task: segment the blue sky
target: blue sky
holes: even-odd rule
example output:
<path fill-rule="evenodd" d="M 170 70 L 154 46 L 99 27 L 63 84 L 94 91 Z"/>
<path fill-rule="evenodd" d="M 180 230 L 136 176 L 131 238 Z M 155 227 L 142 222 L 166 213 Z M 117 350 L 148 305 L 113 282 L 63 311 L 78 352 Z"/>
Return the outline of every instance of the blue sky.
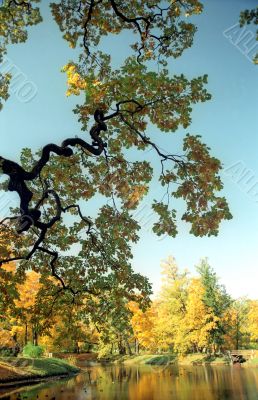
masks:
<path fill-rule="evenodd" d="M 258 66 L 254 66 L 249 58 L 256 44 L 252 36 L 253 28 L 249 27 L 243 32 L 230 28 L 236 24 L 241 10 L 257 6 L 255 0 L 205 0 L 205 13 L 193 19 L 199 28 L 193 47 L 185 52 L 181 59 L 169 61 L 170 74 L 184 73 L 189 78 L 207 73 L 209 77 L 208 88 L 213 97 L 211 101 L 198 105 L 194 108 L 192 125 L 186 130 L 181 129 L 175 134 L 157 136 L 163 148 L 173 151 L 178 148 L 186 132 L 202 135 L 203 139 L 212 149 L 212 153 L 222 160 L 224 166 L 223 179 L 225 185 L 224 193 L 228 200 L 234 219 L 222 224 L 219 236 L 215 238 L 196 238 L 188 233 L 189 227 L 181 222 L 177 239 L 167 238 L 161 240 L 153 234 L 147 221 L 151 220 L 149 204 L 150 198 L 146 199 L 138 212 L 143 224 L 140 242 L 133 248 L 134 256 L 133 265 L 136 270 L 148 276 L 154 285 L 154 291 L 158 290 L 160 283 L 160 261 L 170 255 L 175 256 L 180 267 L 187 268 L 194 273 L 194 267 L 201 257 L 207 256 L 230 293 L 236 297 L 246 295 L 257 298 L 258 266 L 258 176 L 258 131 L 257 100 Z M 66 137 L 80 134 L 80 126 L 71 109 L 79 102 L 77 97 L 65 98 L 65 75 L 60 73 L 60 69 L 70 59 L 76 58 L 76 51 L 69 48 L 66 42 L 61 39 L 61 35 L 47 8 L 48 1 L 44 2 L 43 13 L 44 23 L 32 28 L 28 42 L 21 45 L 10 46 L 8 56 L 11 61 L 25 76 L 25 80 L 34 84 L 37 89 L 35 97 L 27 103 L 20 101 L 20 94 L 14 86 L 11 96 L 0 115 L 1 156 L 17 160 L 22 147 L 30 147 L 35 149 L 49 142 L 59 143 Z M 114 65 L 118 65 L 125 55 L 129 37 L 125 34 L 112 40 L 104 39 L 112 52 Z M 150 194 L 159 198 L 163 193 L 153 185 Z M 149 133 L 154 139 L 158 131 L 152 128 Z M 154 158 L 154 153 L 147 153 L 146 158 Z"/>

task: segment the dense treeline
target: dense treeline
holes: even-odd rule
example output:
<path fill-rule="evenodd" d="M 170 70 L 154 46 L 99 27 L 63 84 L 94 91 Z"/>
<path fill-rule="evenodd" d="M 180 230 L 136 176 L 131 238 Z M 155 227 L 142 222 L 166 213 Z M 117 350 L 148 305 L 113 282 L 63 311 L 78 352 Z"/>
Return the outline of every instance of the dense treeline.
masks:
<path fill-rule="evenodd" d="M 163 352 L 171 351 L 183 354 L 191 352 L 205 352 L 216 353 L 230 349 L 255 347 L 258 340 L 258 300 L 251 300 L 246 298 L 232 299 L 220 283 L 217 275 L 204 258 L 196 268 L 197 276 L 191 276 L 187 270 L 180 271 L 173 257 L 169 257 L 162 265 L 163 282 L 160 293 L 144 311 L 137 302 L 121 298 L 109 298 L 105 300 L 96 298 L 81 298 L 77 303 L 72 296 L 70 306 L 67 297 L 67 293 L 56 300 L 47 296 L 42 287 L 41 276 L 34 271 L 27 272 L 24 282 L 5 288 L 5 295 L 10 299 L 7 313 L 1 316 L 1 328 L 0 345 L 3 353 L 12 349 L 20 350 L 29 342 L 42 345 L 49 352 L 69 351 L 74 352 L 96 350 L 101 357 L 111 354 L 132 354 L 140 351 Z M 15 270 L 15 263 L 5 267 L 7 273 L 13 274 Z"/>

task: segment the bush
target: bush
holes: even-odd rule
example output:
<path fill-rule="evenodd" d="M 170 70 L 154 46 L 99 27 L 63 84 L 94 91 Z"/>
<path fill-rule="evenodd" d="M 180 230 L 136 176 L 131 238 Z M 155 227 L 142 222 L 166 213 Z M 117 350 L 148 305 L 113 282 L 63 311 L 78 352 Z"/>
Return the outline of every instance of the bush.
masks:
<path fill-rule="evenodd" d="M 36 346 L 31 343 L 28 343 L 23 349 L 23 356 L 33 358 L 38 358 L 42 356 L 44 352 L 44 348 L 41 346 Z"/>
<path fill-rule="evenodd" d="M 13 355 L 13 353 L 12 349 L 8 348 L 0 348 L 0 356 L 5 357 L 9 357 Z"/>

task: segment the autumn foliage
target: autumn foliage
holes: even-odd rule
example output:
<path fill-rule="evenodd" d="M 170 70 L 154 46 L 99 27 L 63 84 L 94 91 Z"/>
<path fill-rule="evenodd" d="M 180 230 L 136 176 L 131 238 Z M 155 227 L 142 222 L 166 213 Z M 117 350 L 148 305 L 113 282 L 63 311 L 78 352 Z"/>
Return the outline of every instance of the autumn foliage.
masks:
<path fill-rule="evenodd" d="M 95 346 L 101 356 L 116 352 L 123 354 L 139 350 L 187 352 L 193 350 L 217 351 L 234 336 L 225 337 L 225 322 L 234 331 L 234 319 L 230 317 L 231 300 L 217 280 L 216 275 L 204 262 L 198 270 L 198 277 L 190 278 L 187 271 L 180 272 L 172 258 L 165 263 L 164 272 L 166 280 L 159 296 L 150 302 L 152 290 L 149 280 L 132 269 L 133 246 L 139 241 L 141 226 L 134 214 L 141 201 L 148 196 L 149 210 L 156 215 L 152 230 L 156 235 L 176 237 L 181 220 L 189 226 L 190 233 L 196 236 L 218 235 L 221 222 L 232 218 L 226 199 L 220 193 L 224 186 L 220 176 L 222 164 L 198 134 L 190 133 L 193 107 L 210 100 L 207 74 L 189 78 L 183 74 L 173 75 L 169 68 L 169 60 L 180 56 L 192 46 L 196 27 L 190 20 L 202 13 L 203 5 L 197 0 L 168 1 L 138 0 L 119 2 L 114 0 L 84 1 L 60 0 L 50 4 L 52 15 L 64 39 L 74 51 L 74 58 L 59 67 L 67 79 L 62 96 L 77 96 L 79 102 L 74 109 L 80 128 L 74 137 L 64 138 L 61 144 L 54 140 L 37 151 L 25 148 L 18 159 L 10 160 L 0 155 L 1 190 L 15 192 L 20 202 L 1 223 L 0 248 L 0 284 L 1 346 L 24 346 L 28 342 L 43 344 L 47 350 L 61 350 L 82 351 Z M 26 42 L 29 33 L 33 36 L 33 26 L 42 22 L 38 0 L 4 2 L 0 8 L 0 62 L 6 54 L 9 45 Z M 125 32 L 133 39 L 127 54 L 116 66 L 113 62 L 112 50 L 101 42 L 104 37 L 114 37 Z M 11 75 L 2 73 L 0 77 L 0 105 L 9 98 Z M 153 184 L 165 190 L 162 198 L 151 198 L 149 191 Z M 173 138 L 179 128 L 185 134 L 177 145 Z M 163 151 L 161 144 L 165 134 L 169 140 L 167 148 Z M 255 326 L 255 318 L 250 316 L 250 327 Z M 21 127 L 20 137 L 26 132 L 26 127 Z M 250 332 L 250 338 L 255 341 L 255 335 Z"/>
<path fill-rule="evenodd" d="M 46 352 L 60 352 L 65 351 L 76 352 L 95 351 L 102 357 L 118 354 L 138 354 L 146 351 L 151 353 L 172 352 L 180 355 L 194 352 L 217 353 L 232 349 L 249 348 L 256 348 L 258 340 L 258 301 L 243 298 L 234 300 L 226 292 L 224 286 L 220 284 L 215 272 L 204 258 L 197 267 L 198 275 L 192 277 L 187 270 L 180 271 L 173 257 L 169 257 L 162 265 L 163 284 L 160 291 L 146 309 L 142 309 L 139 302 L 116 298 L 111 299 L 85 298 L 79 302 L 67 306 L 67 299 L 63 298 L 58 304 L 52 303 L 47 305 L 42 290 L 41 275 L 33 271 L 27 272 L 23 285 L 17 283 L 12 305 L 7 309 L 0 322 L 1 330 L 0 349 L 22 349 L 28 342 L 43 346 Z M 7 267 L 13 274 L 13 266 Z M 65 301 L 66 308 L 60 308 Z"/>

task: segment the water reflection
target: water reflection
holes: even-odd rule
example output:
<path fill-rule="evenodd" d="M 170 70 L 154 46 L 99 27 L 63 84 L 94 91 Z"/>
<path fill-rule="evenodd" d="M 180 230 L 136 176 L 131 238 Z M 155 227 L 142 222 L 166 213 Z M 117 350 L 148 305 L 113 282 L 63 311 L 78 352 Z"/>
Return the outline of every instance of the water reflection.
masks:
<path fill-rule="evenodd" d="M 258 400 L 258 369 L 250 369 L 238 367 L 182 367 L 171 366 L 167 367 L 135 366 L 130 367 L 120 366 L 97 366 L 85 367 L 84 371 L 72 379 L 57 381 L 16 390 L 11 389 L 0 392 L 0 399 L 19 400 L 17 399 L 62 400 L 72 399 L 77 400 L 100 400 L 165 400 L 169 399 L 188 400 Z"/>

